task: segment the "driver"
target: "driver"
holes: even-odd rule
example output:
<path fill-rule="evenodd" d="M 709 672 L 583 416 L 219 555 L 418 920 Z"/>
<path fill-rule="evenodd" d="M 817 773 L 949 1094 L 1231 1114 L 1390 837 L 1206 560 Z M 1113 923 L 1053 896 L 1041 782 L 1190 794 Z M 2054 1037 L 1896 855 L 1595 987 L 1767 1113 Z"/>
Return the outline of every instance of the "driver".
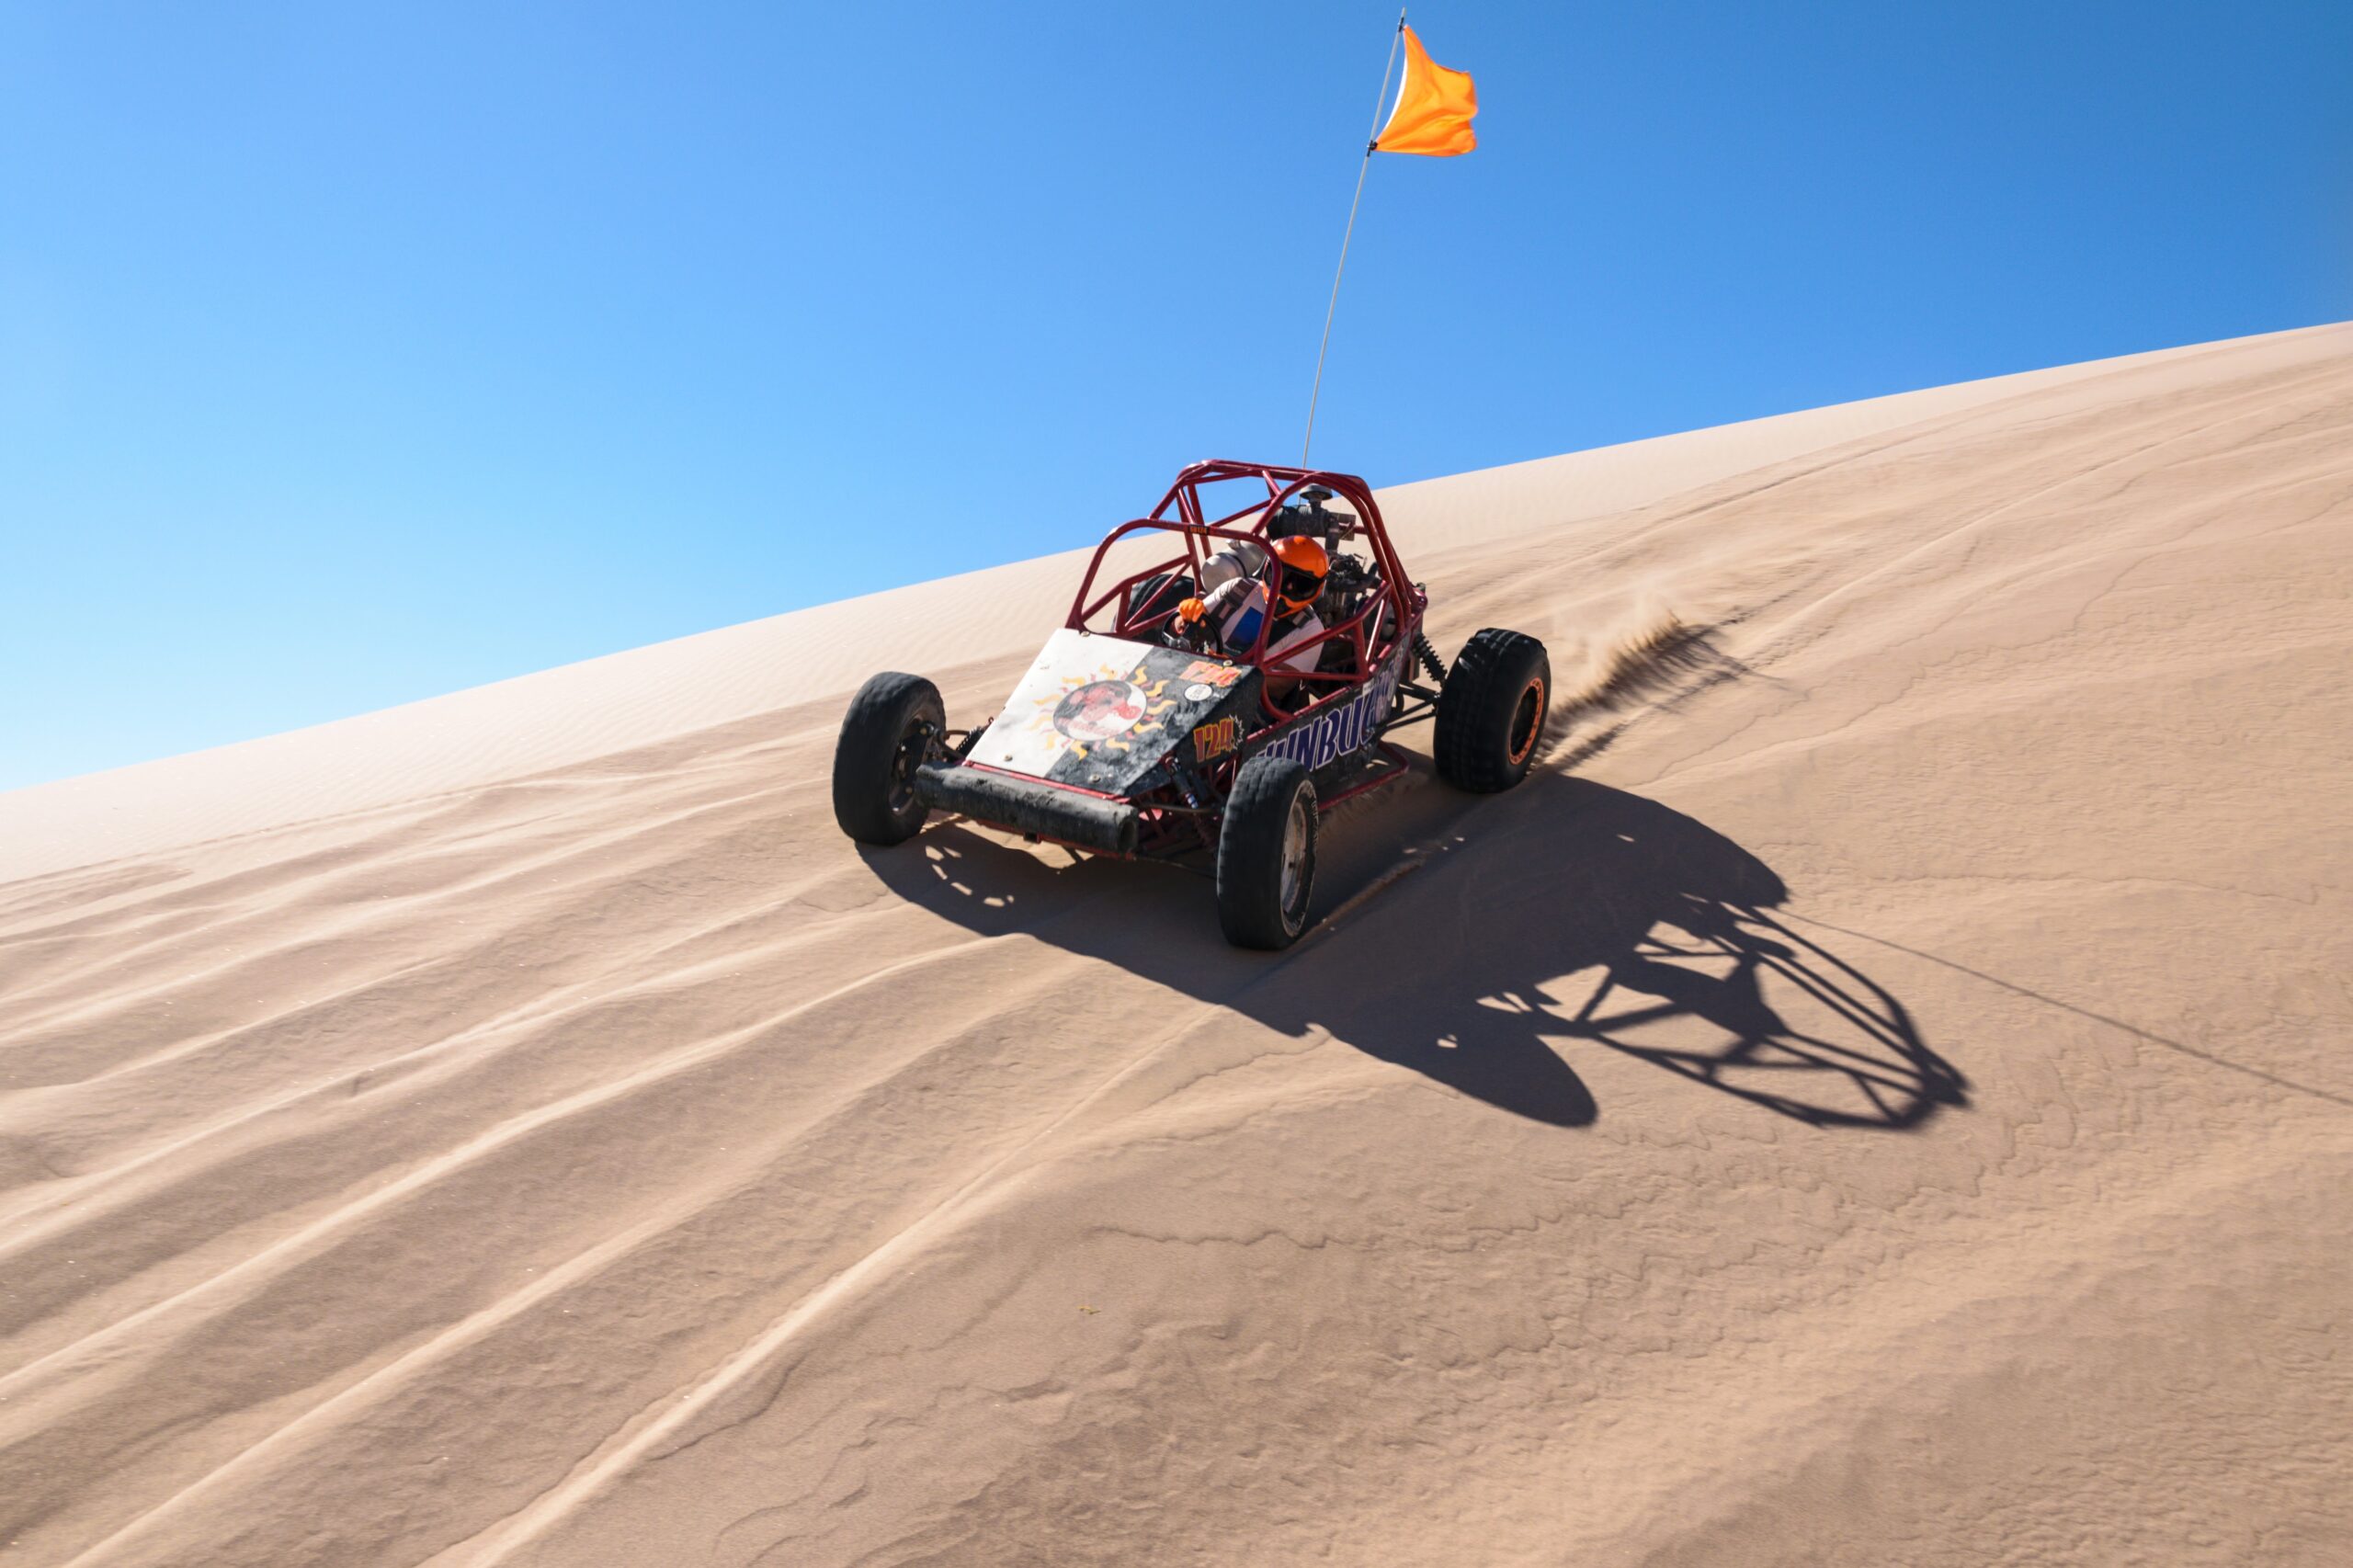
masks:
<path fill-rule="evenodd" d="M 1315 668 L 1321 647 L 1303 647 L 1324 632 L 1324 624 L 1313 609 L 1330 567 L 1324 545 L 1312 537 L 1294 536 L 1273 540 L 1268 547 L 1275 608 L 1272 625 L 1266 628 L 1265 670 L 1302 672 Z M 1174 628 L 1178 637 L 1196 645 L 1214 644 L 1230 655 L 1245 656 L 1257 647 L 1262 625 L 1268 614 L 1269 584 L 1254 576 L 1238 576 L 1218 585 L 1205 597 L 1188 597 L 1176 609 Z"/>

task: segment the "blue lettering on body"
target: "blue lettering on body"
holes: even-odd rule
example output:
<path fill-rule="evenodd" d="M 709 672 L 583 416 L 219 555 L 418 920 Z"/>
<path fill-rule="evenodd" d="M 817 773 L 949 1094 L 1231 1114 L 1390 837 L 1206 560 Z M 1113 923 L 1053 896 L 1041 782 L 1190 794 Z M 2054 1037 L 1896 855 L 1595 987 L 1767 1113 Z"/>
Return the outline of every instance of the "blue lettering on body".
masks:
<path fill-rule="evenodd" d="M 1290 757 L 1314 772 L 1361 748 L 1376 737 L 1390 710 L 1396 687 L 1403 673 L 1403 647 L 1385 667 L 1349 701 L 1268 744 L 1259 754 Z"/>

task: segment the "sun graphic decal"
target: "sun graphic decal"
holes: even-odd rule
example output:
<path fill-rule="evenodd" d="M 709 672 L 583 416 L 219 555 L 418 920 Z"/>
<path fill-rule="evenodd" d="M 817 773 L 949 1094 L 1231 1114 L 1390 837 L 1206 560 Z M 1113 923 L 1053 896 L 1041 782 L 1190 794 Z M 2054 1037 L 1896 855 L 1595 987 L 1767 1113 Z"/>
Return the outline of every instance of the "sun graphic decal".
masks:
<path fill-rule="evenodd" d="M 1074 740 L 1083 743 L 1105 742 L 1126 733 L 1144 716 L 1146 698 L 1134 685 L 1123 679 L 1099 679 L 1086 683 L 1067 694 L 1053 710 L 1051 721 L 1056 730 Z"/>
<path fill-rule="evenodd" d="M 1131 779 L 1167 752 L 1172 730 L 1190 733 L 1200 707 L 1224 694 L 1204 687 L 1201 697 L 1191 697 L 1176 672 L 1188 666 L 1189 653 L 1097 639 L 1065 629 L 1033 665 L 972 755 L 979 764 L 1090 789 L 1107 789 Z"/>

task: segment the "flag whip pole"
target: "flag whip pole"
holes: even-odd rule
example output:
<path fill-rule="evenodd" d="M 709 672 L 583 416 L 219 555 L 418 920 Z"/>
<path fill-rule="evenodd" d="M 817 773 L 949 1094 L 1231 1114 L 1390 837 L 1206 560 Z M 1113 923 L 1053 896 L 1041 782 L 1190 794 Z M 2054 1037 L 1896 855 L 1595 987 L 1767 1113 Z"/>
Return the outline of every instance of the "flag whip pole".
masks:
<path fill-rule="evenodd" d="M 1405 10 L 1401 8 L 1396 30 L 1392 35 L 1392 50 L 1377 96 L 1371 131 L 1362 160 L 1342 245 L 1321 342 L 1302 448 L 1302 467 L 1307 464 L 1323 370 L 1354 222 L 1370 164 L 1380 132 L 1381 106 L 1387 97 L 1387 90 L 1405 22 Z"/>

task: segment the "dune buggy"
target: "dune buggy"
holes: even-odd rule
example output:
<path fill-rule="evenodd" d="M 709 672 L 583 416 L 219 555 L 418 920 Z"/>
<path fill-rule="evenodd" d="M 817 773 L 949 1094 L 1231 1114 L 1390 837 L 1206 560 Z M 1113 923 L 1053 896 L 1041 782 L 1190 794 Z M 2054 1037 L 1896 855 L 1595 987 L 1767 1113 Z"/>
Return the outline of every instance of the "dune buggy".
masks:
<path fill-rule="evenodd" d="M 1336 472 L 1218 460 L 1185 468 L 1153 513 L 1115 528 L 1097 549 L 1067 617 L 993 719 L 971 729 L 950 729 L 933 682 L 895 671 L 873 676 L 854 698 L 839 733 L 831 783 L 837 822 L 852 839 L 885 846 L 913 838 L 934 811 L 1092 855 L 1209 864 L 1224 936 L 1245 948 L 1282 949 L 1308 928 L 1321 813 L 1403 776 L 1406 759 L 1385 737 L 1399 727 L 1434 717 L 1433 756 L 1440 777 L 1467 791 L 1501 791 L 1524 778 L 1542 736 L 1551 679 L 1546 650 L 1534 637 L 1495 628 L 1477 631 L 1449 669 L 1423 631 L 1427 593 L 1407 577 L 1364 481 Z M 1324 544 L 1330 567 L 1313 608 L 1316 630 L 1270 651 L 1276 619 L 1261 616 L 1247 645 L 1201 645 L 1179 608 L 1220 581 L 1267 573 L 1275 541 L 1302 533 Z M 1240 490 L 1245 504 L 1217 514 Z"/>

